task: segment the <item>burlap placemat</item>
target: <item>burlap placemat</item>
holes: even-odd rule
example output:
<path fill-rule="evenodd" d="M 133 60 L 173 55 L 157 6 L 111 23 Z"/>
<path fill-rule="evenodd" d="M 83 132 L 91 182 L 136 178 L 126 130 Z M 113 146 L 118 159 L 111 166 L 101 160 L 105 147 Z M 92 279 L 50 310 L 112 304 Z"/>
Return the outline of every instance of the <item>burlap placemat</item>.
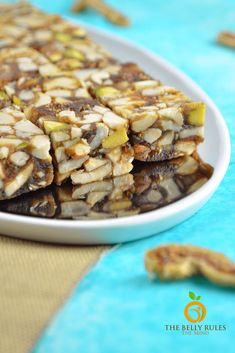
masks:
<path fill-rule="evenodd" d="M 21 240 L 0 236 L 0 353 L 25 353 L 30 351 L 36 340 L 52 315 L 56 312 L 88 269 L 97 261 L 99 257 L 108 247 L 102 246 L 68 246 L 45 244 Z"/>

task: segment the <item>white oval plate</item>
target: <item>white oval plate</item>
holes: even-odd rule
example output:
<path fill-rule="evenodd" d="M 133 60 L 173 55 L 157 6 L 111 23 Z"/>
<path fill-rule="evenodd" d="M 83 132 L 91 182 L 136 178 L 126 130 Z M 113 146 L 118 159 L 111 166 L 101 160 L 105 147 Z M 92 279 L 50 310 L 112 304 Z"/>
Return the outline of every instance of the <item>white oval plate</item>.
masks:
<path fill-rule="evenodd" d="M 200 208 L 204 205 L 218 187 L 224 176 L 228 166 L 230 157 L 230 144 L 228 130 L 221 114 L 211 99 L 189 78 L 183 73 L 159 57 L 151 53 L 124 40 L 91 27 L 87 27 L 90 34 L 95 40 L 106 48 L 117 58 L 123 61 L 129 61 L 136 62 L 154 77 L 185 92 L 189 96 L 195 100 L 204 101 L 207 106 L 205 130 L 205 141 L 199 148 L 200 154 L 203 159 L 214 166 L 214 173 L 211 179 L 207 183 L 194 193 L 174 203 L 154 211 L 139 215 L 116 219 L 98 220 L 64 220 L 46 219 L 9 214 L 0 212 L 0 220 L 1 224 L 0 233 L 11 236 L 40 241 L 51 242 L 81 244 L 119 243 L 134 240 L 152 235 L 168 229 L 190 217 Z"/>

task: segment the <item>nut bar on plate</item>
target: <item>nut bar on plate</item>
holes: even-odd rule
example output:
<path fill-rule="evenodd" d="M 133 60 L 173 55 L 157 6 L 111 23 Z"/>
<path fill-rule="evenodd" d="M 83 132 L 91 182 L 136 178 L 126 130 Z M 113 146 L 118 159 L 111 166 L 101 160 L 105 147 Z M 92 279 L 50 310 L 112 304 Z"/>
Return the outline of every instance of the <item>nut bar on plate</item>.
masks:
<path fill-rule="evenodd" d="M 24 47 L 20 48 L 1 49 L 0 53 L 0 63 L 1 67 L 0 78 L 0 87 L 2 94 L 10 97 L 15 104 L 23 108 L 33 105 L 38 105 L 47 104 L 51 102 L 52 97 L 56 98 L 60 102 L 62 98 L 83 97 L 89 97 L 87 90 L 82 85 L 79 79 L 71 77 L 70 73 L 64 72 L 60 70 L 53 64 L 48 61 L 44 56 L 33 49 Z"/>
<path fill-rule="evenodd" d="M 171 203 L 188 195 L 202 186 L 210 177 L 213 171 L 213 168 L 201 161 L 195 153 L 194 155 L 182 157 L 166 162 L 158 162 L 152 163 L 152 166 L 138 161 L 133 171 L 124 175 L 116 177 L 112 177 L 84 184 L 74 186 L 69 183 L 66 183 L 58 187 L 49 187 L 33 193 L 26 194 L 13 200 L 8 200 L 0 202 L 0 210 L 8 212 L 33 216 L 74 219 L 103 219 L 127 216 L 139 214 L 159 208 Z"/>
<path fill-rule="evenodd" d="M 160 161 L 175 158 L 186 154 L 190 155 L 195 151 L 198 144 L 204 140 L 204 125 L 205 105 L 200 102 L 195 102 L 191 100 L 181 92 L 171 87 L 163 85 L 161 82 L 153 79 L 147 75 L 135 64 L 128 63 L 128 64 L 113 65 L 104 69 L 99 72 L 97 71 L 89 74 L 76 72 L 77 77 L 85 75 L 84 80 L 92 95 L 108 106 L 116 113 L 129 120 L 130 128 L 130 140 L 134 148 L 135 159 L 143 161 Z"/>
<path fill-rule="evenodd" d="M 134 169 L 134 174 L 135 193 L 133 196 L 133 202 L 136 207 L 140 208 L 141 212 L 149 211 L 164 206 L 180 199 L 190 194 L 198 189 L 209 180 L 213 172 L 213 168 L 208 164 L 203 162 L 195 152 L 193 155 L 181 157 L 163 162 L 157 162 L 149 164 L 142 163 Z"/>
<path fill-rule="evenodd" d="M 97 181 L 78 186 L 72 187 L 68 185 L 56 188 L 57 200 L 60 206 L 60 211 L 58 215 L 59 218 L 88 219 L 105 219 L 109 218 L 134 215 L 139 213 L 139 209 L 135 207 L 132 202 L 132 194 L 134 190 L 134 182 L 132 174 L 126 174 L 121 176 L 106 179 L 102 181 Z"/>
<path fill-rule="evenodd" d="M 28 3 L 24 2 L 19 2 L 15 4 L 0 4 L 0 11 L 1 15 L 0 20 L 0 49 L 9 47 L 22 46 L 26 45 L 30 47 L 36 47 L 40 44 L 42 39 L 44 40 L 48 40 L 48 32 L 47 28 L 56 23 L 62 20 L 58 15 L 48 14 L 45 13 Z"/>
<path fill-rule="evenodd" d="M 113 176 L 119 176 L 128 173 L 132 170 L 133 150 L 129 144 L 127 132 L 128 128 L 128 120 L 120 117 L 99 103 L 95 100 L 87 98 L 77 98 L 73 100 L 64 99 L 62 103 L 57 103 L 52 99 L 51 103 L 45 105 L 30 107 L 29 117 L 35 124 L 43 128 L 46 134 L 50 135 L 53 151 L 55 170 L 55 182 L 60 185 L 65 179 L 71 177 L 73 184 L 83 184 L 100 180 Z"/>
<path fill-rule="evenodd" d="M 140 162 L 135 168 L 132 173 L 126 174 L 118 177 L 108 178 L 102 181 L 96 181 L 82 185 L 72 187 L 68 185 L 56 188 L 57 200 L 60 206 L 59 218 L 97 219 L 118 217 L 134 215 L 150 211 L 165 206 L 186 196 L 200 188 L 205 183 L 209 180 L 213 172 L 213 168 L 201 160 L 196 153 L 191 156 L 185 156 L 165 162 L 156 162 L 149 165 Z"/>
<path fill-rule="evenodd" d="M 56 215 L 57 206 L 56 201 L 54 197 L 53 190 L 53 186 L 41 189 L 34 192 L 30 192 L 20 196 L 13 199 L 5 200 L 0 202 L 0 211 L 5 212 L 17 214 L 37 217 L 54 218 Z"/>
<path fill-rule="evenodd" d="M 1 31 L 1 40 L 0 48 L 12 46 L 25 46 L 34 48 L 42 52 L 52 62 L 57 64 L 57 66 L 63 70 L 71 70 L 81 68 L 103 67 L 115 61 L 104 49 L 90 39 L 87 35 L 86 31 L 80 27 L 72 24 L 55 15 L 51 15 L 44 13 L 30 5 L 21 6 L 17 4 L 16 9 L 12 8 L 12 13 L 8 7 L 5 11 L 5 15 L 8 16 L 8 23 L 5 23 L 4 19 L 0 20 L 0 26 L 4 26 L 4 30 Z"/>
<path fill-rule="evenodd" d="M 52 183 L 53 175 L 52 161 L 49 153 L 50 147 L 50 142 L 48 136 L 44 135 L 43 131 L 31 122 L 25 119 L 25 115 L 17 107 L 9 106 L 0 110 L 0 198 L 1 200 L 15 197 L 23 193 L 43 188 Z"/>
<path fill-rule="evenodd" d="M 40 45 L 37 49 L 59 68 L 63 70 L 74 70 L 100 68 L 116 63 L 116 60 L 100 46 L 87 37 L 85 31 L 79 27 L 72 26 L 69 22 L 62 21 L 61 22 L 51 26 L 49 30 L 51 34 L 51 40 L 45 41 L 42 40 Z M 37 31 L 37 35 L 39 36 L 39 31 Z"/>

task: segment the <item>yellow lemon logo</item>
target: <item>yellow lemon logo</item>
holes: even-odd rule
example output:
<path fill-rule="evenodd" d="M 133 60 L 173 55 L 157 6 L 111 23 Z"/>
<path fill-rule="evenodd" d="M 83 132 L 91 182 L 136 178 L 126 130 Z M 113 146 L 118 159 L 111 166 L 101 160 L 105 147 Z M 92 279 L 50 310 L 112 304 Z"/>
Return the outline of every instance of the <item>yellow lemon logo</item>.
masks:
<path fill-rule="evenodd" d="M 200 296 L 196 296 L 193 292 L 189 292 L 189 296 L 192 301 L 187 304 L 184 309 L 184 314 L 186 318 L 189 322 L 195 323 L 200 322 L 204 320 L 206 316 L 206 307 L 202 303 L 198 301 L 201 297 Z"/>

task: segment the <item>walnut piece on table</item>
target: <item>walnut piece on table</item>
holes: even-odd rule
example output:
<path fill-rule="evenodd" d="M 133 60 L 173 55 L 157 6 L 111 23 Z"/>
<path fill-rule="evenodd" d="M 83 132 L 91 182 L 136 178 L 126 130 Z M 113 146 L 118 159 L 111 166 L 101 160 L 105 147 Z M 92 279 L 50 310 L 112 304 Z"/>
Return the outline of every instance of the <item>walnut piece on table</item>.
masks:
<path fill-rule="evenodd" d="M 167 244 L 147 251 L 145 255 L 145 267 L 151 277 L 157 275 L 160 280 L 178 280 L 193 276 L 194 275 L 203 275 L 210 281 L 223 286 L 228 286 L 235 287 L 235 263 L 222 254 L 203 248 L 197 246 L 189 245 Z"/>
<path fill-rule="evenodd" d="M 130 24 L 130 20 L 124 15 L 123 14 L 107 4 L 104 1 L 100 0 L 76 0 L 72 8 L 73 13 L 74 12 L 80 12 L 86 10 L 87 8 L 91 8 L 95 10 L 101 14 L 111 22 L 117 25 L 122 26 L 129 26 Z"/>
<path fill-rule="evenodd" d="M 220 32 L 217 37 L 217 41 L 218 43 L 228 47 L 233 48 L 235 49 L 235 34 L 234 32 L 224 31 L 225 32 Z"/>

